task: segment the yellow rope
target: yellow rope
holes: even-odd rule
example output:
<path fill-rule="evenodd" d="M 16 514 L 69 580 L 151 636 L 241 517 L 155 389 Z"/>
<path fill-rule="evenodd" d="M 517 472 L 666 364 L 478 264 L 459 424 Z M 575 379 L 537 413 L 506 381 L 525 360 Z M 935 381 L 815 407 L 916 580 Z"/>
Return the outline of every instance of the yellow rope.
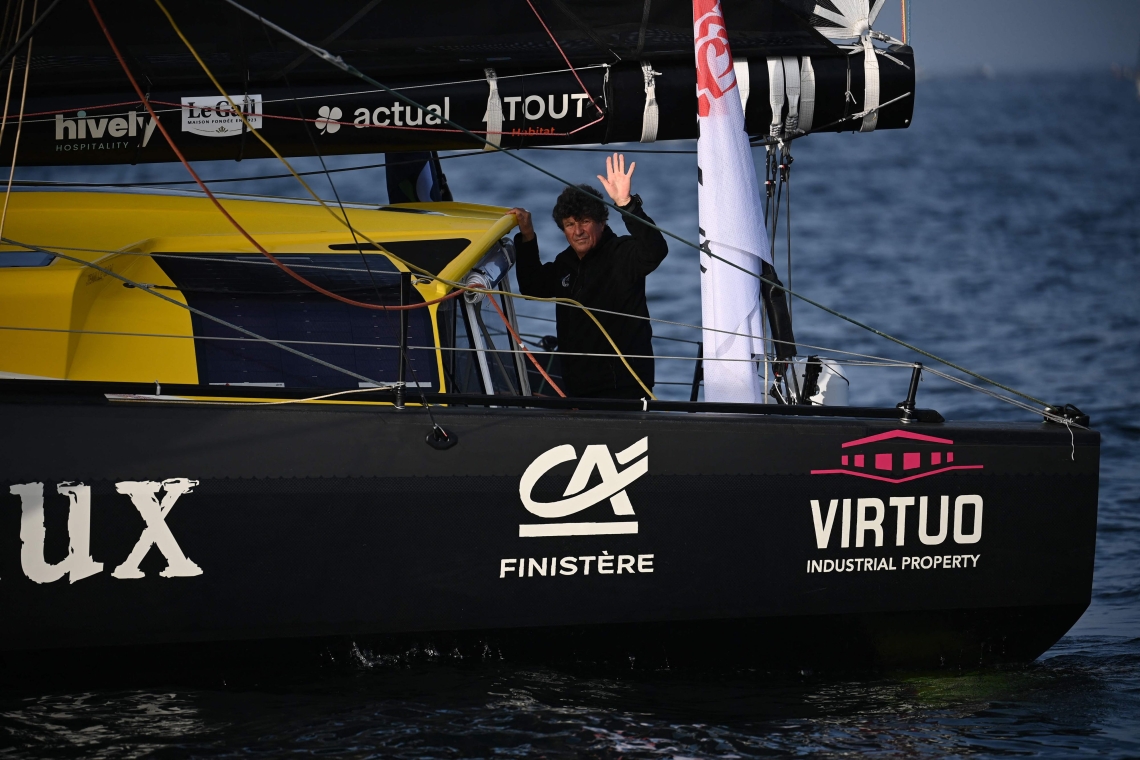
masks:
<path fill-rule="evenodd" d="M 348 220 L 346 215 L 339 214 L 317 195 L 304 179 L 299 175 L 291 165 L 262 134 L 251 125 L 244 113 L 233 101 L 177 24 L 168 10 L 160 0 L 155 0 L 156 4 L 166 17 L 176 33 L 215 87 L 231 107 L 232 112 L 238 117 L 253 136 L 257 139 L 280 161 L 311 197 L 335 219 L 349 230 L 363 238 L 369 243 L 412 271 L 435 278 L 432 273 L 401 259 L 383 248 L 364 233 L 354 228 Z"/>
<path fill-rule="evenodd" d="M 466 287 L 460 283 L 449 282 L 428 271 L 412 265 L 384 249 L 364 233 L 354 228 L 345 215 L 338 214 L 320 198 L 290 164 L 259 131 L 254 129 L 242 111 L 236 105 L 181 30 L 161 0 L 155 0 L 156 4 L 168 20 L 174 30 L 218 91 L 230 105 L 233 113 L 238 116 L 249 131 L 279 160 L 310 195 L 315 200 L 341 224 L 402 265 L 451 287 L 476 292 L 500 294 L 534 301 L 571 304 L 584 310 L 599 329 L 624 365 L 650 399 L 657 400 L 654 395 L 633 369 L 613 339 L 593 313 L 579 302 L 566 298 L 540 298 L 503 291 L 484 290 Z"/>

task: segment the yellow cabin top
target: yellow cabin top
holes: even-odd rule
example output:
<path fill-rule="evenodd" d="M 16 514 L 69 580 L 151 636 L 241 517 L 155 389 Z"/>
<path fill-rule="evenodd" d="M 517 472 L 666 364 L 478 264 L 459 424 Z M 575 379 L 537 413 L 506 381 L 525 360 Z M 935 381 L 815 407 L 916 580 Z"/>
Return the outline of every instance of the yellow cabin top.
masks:
<path fill-rule="evenodd" d="M 0 377 L 320 388 L 368 386 L 359 377 L 393 382 L 401 312 L 369 310 L 340 303 L 307 288 L 264 258 L 206 198 L 125 193 L 19 192 L 11 195 L 3 236 L 14 244 L 0 245 Z M 347 206 L 351 226 L 378 245 L 355 240 L 335 205 L 330 210 L 308 201 L 223 199 L 224 208 L 268 251 L 311 281 L 355 300 L 398 305 L 401 274 L 412 268 L 438 275 L 438 279 L 414 276 L 404 302 L 431 301 L 452 291 L 447 282 L 461 281 L 516 224 L 503 208 L 448 202 L 379 207 Z M 409 354 L 416 385 L 441 392 L 456 386 L 458 374 L 487 375 L 485 358 L 476 364 L 457 344 L 475 346 L 488 330 L 461 297 L 408 312 Z M 202 315 L 210 315 L 294 347 L 353 374 L 339 373 L 241 334 Z M 91 262 L 198 310 L 197 314 L 83 264 L 45 254 L 29 246 Z"/>

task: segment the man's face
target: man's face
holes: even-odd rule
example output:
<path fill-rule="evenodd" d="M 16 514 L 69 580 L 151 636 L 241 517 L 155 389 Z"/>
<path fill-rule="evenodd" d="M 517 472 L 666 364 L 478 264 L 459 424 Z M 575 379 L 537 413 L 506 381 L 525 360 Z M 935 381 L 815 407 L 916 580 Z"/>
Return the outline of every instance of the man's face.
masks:
<path fill-rule="evenodd" d="M 599 241 L 605 226 L 603 223 L 587 218 L 568 217 L 562 220 L 562 227 L 567 240 L 571 247 L 580 258 L 596 246 Z"/>

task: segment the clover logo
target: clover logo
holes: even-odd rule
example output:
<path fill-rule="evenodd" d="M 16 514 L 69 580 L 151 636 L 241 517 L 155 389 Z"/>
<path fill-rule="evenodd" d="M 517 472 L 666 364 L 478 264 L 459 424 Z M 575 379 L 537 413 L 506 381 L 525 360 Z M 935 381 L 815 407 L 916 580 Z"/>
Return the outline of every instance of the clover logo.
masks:
<path fill-rule="evenodd" d="M 339 122 L 343 115 L 341 109 L 337 107 L 321 106 L 318 111 L 320 117 L 314 122 L 321 133 L 333 134 L 339 130 L 341 126 Z"/>

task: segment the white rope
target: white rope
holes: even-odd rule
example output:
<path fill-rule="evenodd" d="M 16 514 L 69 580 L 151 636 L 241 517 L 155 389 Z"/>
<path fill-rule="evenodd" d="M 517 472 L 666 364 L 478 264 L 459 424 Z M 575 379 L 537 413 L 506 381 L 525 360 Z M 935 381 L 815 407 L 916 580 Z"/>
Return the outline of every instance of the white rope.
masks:
<path fill-rule="evenodd" d="M 788 106 L 788 113 L 784 123 L 784 135 L 794 135 L 800 132 L 800 91 L 801 75 L 798 58 L 791 56 L 784 56 L 782 60 L 784 75 L 785 89 Z"/>
<path fill-rule="evenodd" d="M 269 262 L 245 259 L 218 258 L 185 254 L 168 254 L 57 246 L 34 247 L 21 243 L 22 247 L 50 253 L 54 250 L 65 250 L 95 253 L 173 258 L 261 266 L 277 266 Z M 601 309 L 593 308 L 589 311 L 700 331 L 705 330 L 754 340 L 758 337 L 747 333 L 704 327 L 692 324 Z M 810 349 L 883 362 L 895 362 L 895 359 L 796 342 L 768 338 L 769 341 Z M 279 341 L 285 343 L 318 345 L 359 346 L 379 348 L 390 348 L 397 347 L 376 344 L 324 343 L 317 341 Z M 295 264 L 294 268 L 302 268 L 361 273 L 368 270 L 351 268 L 324 266 L 312 264 Z M 105 334 L 136 335 L 140 337 L 168 337 L 191 338 L 196 336 L 169 335 L 138 333 L 112 333 Z M 520 313 L 518 317 L 555 323 L 555 319 Z M 654 336 L 662 339 L 698 344 L 701 342 L 664 336 Z M 517 293 L 501 291 L 505 296 L 529 300 Z M 229 340 L 243 340 L 236 338 L 207 338 L 203 336 L 198 339 Z M 561 304 L 570 308 L 586 309 L 586 307 L 570 304 Z M 409 347 L 419 349 L 436 350 L 432 347 Z M 4 328 L 0 329 L 48 329 L 44 328 Z M 390 276 L 395 273 L 376 273 Z M 500 291 L 484 291 L 488 293 L 500 293 Z M 76 262 L 81 260 L 64 257 Z M 8 252 L 0 250 L 0 256 Z M 105 260 L 105 255 L 96 261 Z"/>
<path fill-rule="evenodd" d="M 645 143 L 652 143 L 656 141 L 659 123 L 659 110 L 655 95 L 655 78 L 661 74 L 655 71 L 650 62 L 642 61 L 641 66 L 644 81 L 645 101 L 643 116 L 643 121 L 640 142 Z"/>
<path fill-rule="evenodd" d="M 263 342 L 264 339 L 217 336 L 206 336 L 175 334 L 141 333 L 120 331 L 104 331 L 58 328 L 50 328 L 0 325 L 0 330 L 96 335 L 121 337 L 176 339 L 235 342 Z M 328 341 L 276 340 L 281 344 L 378 349 L 401 349 L 398 344 L 377 344 Z M 860 361 L 825 356 L 821 358 L 843 366 L 914 367 L 913 363 L 904 362 L 887 359 L 880 361 Z M 408 345 L 407 350 L 469 352 L 485 351 L 489 353 L 512 354 L 516 353 L 515 349 L 482 348 Z M 617 358 L 614 353 L 547 351 L 537 351 L 536 353 L 547 355 L 604 358 Z M 692 356 L 658 355 L 642 355 L 622 354 L 628 358 L 660 359 L 691 362 L 696 359 Z M 773 359 L 736 359 L 705 357 L 707 361 L 784 363 Z M 388 387 L 375 382 L 369 389 Z M 493 335 L 507 336 L 507 333 L 487 331 Z"/>
<path fill-rule="evenodd" d="M 350 394 L 370 392 L 381 390 L 391 390 L 397 388 L 396 383 L 363 388 L 344 390 L 312 397 L 274 401 L 246 400 L 239 399 L 226 401 L 201 399 L 172 396 L 164 396 L 158 393 L 154 395 L 130 394 L 104 394 L 108 400 L 117 401 L 143 402 L 162 401 L 183 401 L 198 404 L 221 406 L 261 406 L 294 404 L 312 402 Z M 412 405 L 419 405 L 414 403 L 408 402 Z M 249 392 L 256 393 L 255 389 Z"/>
<path fill-rule="evenodd" d="M 880 94 L 880 76 L 878 59 L 869 33 L 862 35 L 862 43 L 864 50 L 864 110 L 866 112 L 859 132 L 867 132 L 874 131 L 878 122 Z"/>
<path fill-rule="evenodd" d="M 1084 426 L 1075 423 L 1068 419 L 1010 397 L 995 392 L 970 382 L 929 367 L 924 366 L 923 370 L 970 389 L 1007 403 L 1021 409 L 1043 417 L 1055 423 L 1074 426 L 1084 429 L 1089 429 Z"/>
<path fill-rule="evenodd" d="M 800 95 L 799 128 L 800 132 L 805 134 L 810 132 L 813 125 L 816 91 L 816 85 L 813 65 L 809 56 L 804 56 L 801 61 L 800 72 Z"/>
<path fill-rule="evenodd" d="M 782 59 L 778 57 L 768 57 L 767 62 L 769 77 L 769 101 L 771 113 L 770 138 L 777 139 L 782 138 L 782 114 L 785 96 L 784 71 Z"/>
<path fill-rule="evenodd" d="M 502 137 L 503 119 L 502 103 L 499 92 L 496 71 L 492 68 L 485 68 L 485 74 L 489 89 L 487 109 L 483 119 L 487 126 L 486 140 L 489 144 L 484 146 L 485 151 L 497 150 L 501 144 Z"/>

